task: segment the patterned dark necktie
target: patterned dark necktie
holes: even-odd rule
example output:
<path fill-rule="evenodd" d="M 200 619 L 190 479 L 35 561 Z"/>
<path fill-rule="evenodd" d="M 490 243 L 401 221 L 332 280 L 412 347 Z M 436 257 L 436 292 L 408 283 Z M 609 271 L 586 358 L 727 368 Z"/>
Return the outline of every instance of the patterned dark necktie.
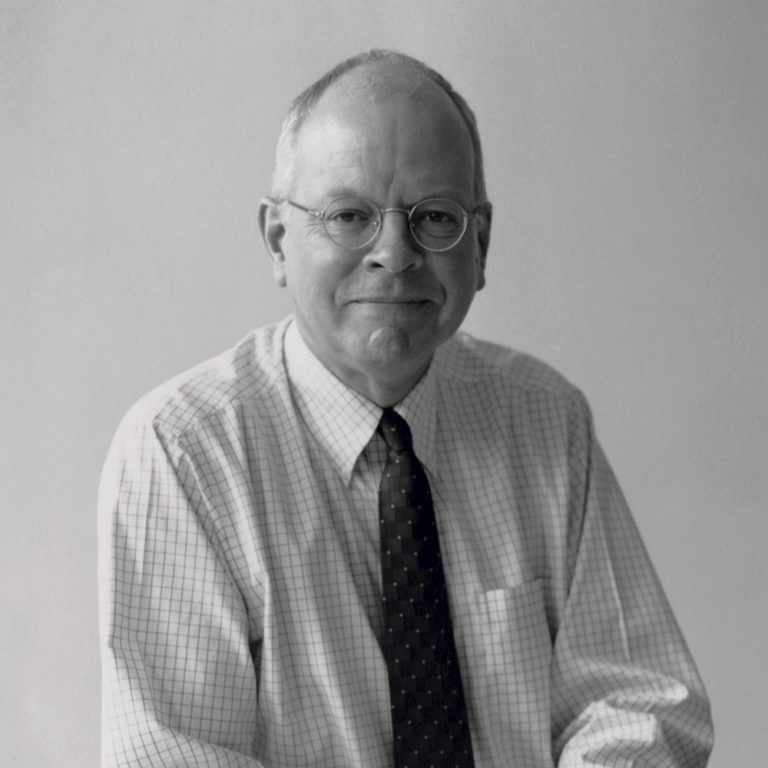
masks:
<path fill-rule="evenodd" d="M 470 768 L 474 765 L 465 703 L 451 622 L 434 512 L 427 477 L 413 451 L 410 430 L 406 421 L 391 409 L 385 409 L 378 430 L 388 445 L 388 456 L 380 487 L 380 533 L 385 631 L 383 649 L 388 668 L 393 727 L 395 768 Z"/>

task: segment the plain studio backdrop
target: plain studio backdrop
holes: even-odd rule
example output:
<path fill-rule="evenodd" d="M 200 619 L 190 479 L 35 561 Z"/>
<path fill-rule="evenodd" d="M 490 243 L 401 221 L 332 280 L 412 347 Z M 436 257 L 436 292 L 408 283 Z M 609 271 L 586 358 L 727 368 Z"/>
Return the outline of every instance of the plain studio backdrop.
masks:
<path fill-rule="evenodd" d="M 495 214 L 486 290 L 480 293 L 464 327 L 478 335 L 533 353 L 556 366 L 587 393 L 606 448 L 711 694 L 716 724 L 715 768 L 766 764 L 768 513 L 768 4 L 760 0 L 573 1 L 307 2 L 143 2 L 3 0 L 0 6 L 0 276 L 2 581 L 0 720 L 2 763 L 15 768 L 92 768 L 98 762 L 99 698 L 96 592 L 95 494 L 100 468 L 117 421 L 133 401 L 163 380 L 232 345 L 252 328 L 287 314 L 287 296 L 274 286 L 256 222 L 257 201 L 267 192 L 280 119 L 292 97 L 338 60 L 370 47 L 393 47 L 423 59 L 448 77 L 477 111 Z"/>

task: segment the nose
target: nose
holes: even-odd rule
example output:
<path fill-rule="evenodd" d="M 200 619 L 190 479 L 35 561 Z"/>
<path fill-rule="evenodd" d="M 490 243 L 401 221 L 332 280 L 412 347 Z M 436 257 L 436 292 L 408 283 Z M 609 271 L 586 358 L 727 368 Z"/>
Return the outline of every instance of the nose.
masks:
<path fill-rule="evenodd" d="M 423 264 L 424 258 L 413 239 L 411 235 L 407 219 L 408 211 L 402 209 L 390 208 L 382 211 L 382 220 L 379 234 L 364 259 L 366 265 L 371 268 L 382 268 L 394 274 L 406 271 L 419 269 Z"/>

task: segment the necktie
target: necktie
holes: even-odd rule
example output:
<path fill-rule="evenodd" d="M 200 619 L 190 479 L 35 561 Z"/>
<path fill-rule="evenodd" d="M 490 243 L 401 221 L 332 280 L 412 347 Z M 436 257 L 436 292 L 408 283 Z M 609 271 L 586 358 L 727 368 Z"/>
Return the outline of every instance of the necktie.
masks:
<path fill-rule="evenodd" d="M 388 456 L 381 482 L 379 499 L 383 600 L 385 627 L 383 650 L 388 668 L 394 742 L 395 768 L 470 768 L 474 765 L 465 704 L 451 622 L 434 512 L 427 477 L 413 451 L 410 430 L 406 421 L 391 409 L 385 409 L 378 429 L 387 444 Z"/>

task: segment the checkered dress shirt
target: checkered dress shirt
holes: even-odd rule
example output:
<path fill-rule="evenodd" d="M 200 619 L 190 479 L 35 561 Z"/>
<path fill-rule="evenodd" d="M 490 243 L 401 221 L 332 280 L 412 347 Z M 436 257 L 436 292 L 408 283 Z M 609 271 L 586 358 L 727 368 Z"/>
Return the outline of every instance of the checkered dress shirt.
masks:
<path fill-rule="evenodd" d="M 169 382 L 134 406 L 120 425 L 104 469 L 99 496 L 101 638 L 103 673 L 103 766 L 302 768 L 389 768 L 392 742 L 386 666 L 380 648 L 382 629 L 377 492 L 387 449 L 375 431 L 382 409 L 343 386 L 311 355 L 288 320 L 252 333 L 231 351 Z M 609 466 L 593 435 L 589 410 L 581 394 L 550 369 L 526 356 L 459 334 L 439 348 L 427 375 L 396 409 L 410 424 L 416 453 L 428 475 L 433 495 L 477 768 L 576 766 L 704 766 L 712 741 L 707 697 Z"/>

